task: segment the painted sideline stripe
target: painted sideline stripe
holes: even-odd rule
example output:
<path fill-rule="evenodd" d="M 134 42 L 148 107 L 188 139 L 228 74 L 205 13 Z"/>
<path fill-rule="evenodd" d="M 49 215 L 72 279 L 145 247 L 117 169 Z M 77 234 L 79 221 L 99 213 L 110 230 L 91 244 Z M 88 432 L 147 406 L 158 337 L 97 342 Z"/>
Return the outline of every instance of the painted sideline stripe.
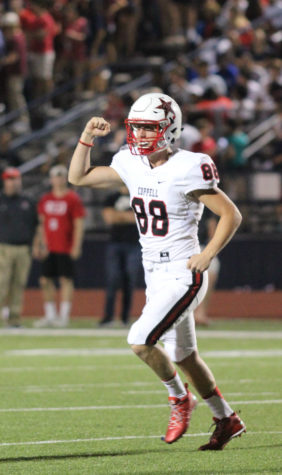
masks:
<path fill-rule="evenodd" d="M 94 336 L 99 337 L 103 336 L 108 337 L 114 337 L 127 336 L 129 329 L 77 329 L 55 329 L 49 328 L 43 329 L 21 328 L 10 329 L 6 328 L 0 328 L 0 336 L 14 335 L 27 336 L 63 336 L 92 337 Z M 240 330 L 214 330 L 197 330 L 197 336 L 200 338 L 217 338 L 246 339 L 282 339 L 282 331 L 273 331 L 255 330 L 257 331 L 248 330 L 244 331 Z"/>
<path fill-rule="evenodd" d="M 132 350 L 128 348 L 81 348 L 77 349 L 61 348 L 40 348 L 36 349 L 8 350 L 4 352 L 4 356 L 104 356 L 122 356 L 126 355 L 135 356 Z M 229 350 L 207 351 L 201 352 L 201 356 L 209 358 L 225 358 L 258 357 L 271 357 L 282 356 L 282 349 L 275 349 L 273 350 Z"/>
<path fill-rule="evenodd" d="M 16 408 L 1 408 L 0 413 L 8 413 L 31 412 L 43 412 L 78 411 L 112 410 L 131 409 L 156 409 L 161 408 L 168 407 L 168 404 L 153 404 L 149 405 L 143 404 L 141 405 L 136 405 L 98 406 L 83 406 L 61 407 L 48 407 Z M 229 401 L 230 405 L 240 404 L 241 405 L 264 404 L 282 404 L 282 399 L 270 399 L 266 400 L 260 400 L 238 401 Z M 206 407 L 206 403 L 200 402 L 197 407 L 201 406 Z"/>
<path fill-rule="evenodd" d="M 125 440 L 148 439 L 159 439 L 162 437 L 159 435 L 143 435 L 137 436 L 125 436 L 109 437 L 93 438 L 77 439 L 55 440 L 34 441 L 18 442 L 6 442 L 0 443 L 0 447 L 15 446 L 38 445 L 56 444 L 73 443 L 79 443 L 105 441 Z M 282 431 L 262 431 L 256 432 L 248 431 L 247 434 L 250 435 L 258 435 L 265 434 L 278 435 L 282 434 Z M 195 437 L 210 436 L 210 432 L 206 433 L 192 433 L 184 434 L 183 437 Z"/>

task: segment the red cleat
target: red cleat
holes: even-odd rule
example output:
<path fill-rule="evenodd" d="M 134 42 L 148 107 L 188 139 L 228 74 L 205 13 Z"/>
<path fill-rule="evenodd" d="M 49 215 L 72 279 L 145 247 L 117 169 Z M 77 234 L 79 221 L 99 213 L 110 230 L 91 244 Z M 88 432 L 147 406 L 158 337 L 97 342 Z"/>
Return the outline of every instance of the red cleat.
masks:
<path fill-rule="evenodd" d="M 195 408 L 197 404 L 197 398 L 188 390 L 188 386 L 189 385 L 185 384 L 187 395 L 181 398 L 169 397 L 169 400 L 171 408 L 171 413 L 167 431 L 165 436 L 164 441 L 169 444 L 173 443 L 179 439 L 187 430 L 189 426 L 190 421 L 192 412 Z"/>
<path fill-rule="evenodd" d="M 221 419 L 213 418 L 216 427 L 208 443 L 200 447 L 199 446 L 199 450 L 222 450 L 225 446 L 231 439 L 241 435 L 244 432 L 246 432 L 246 427 L 242 420 L 238 416 L 235 411 L 231 416 Z"/>

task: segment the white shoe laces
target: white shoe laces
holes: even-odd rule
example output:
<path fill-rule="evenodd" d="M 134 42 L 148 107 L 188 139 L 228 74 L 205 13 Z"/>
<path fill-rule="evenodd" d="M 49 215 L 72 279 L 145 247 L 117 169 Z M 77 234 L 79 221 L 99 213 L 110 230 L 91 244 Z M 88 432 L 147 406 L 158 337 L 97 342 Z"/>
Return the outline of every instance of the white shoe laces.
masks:
<path fill-rule="evenodd" d="M 169 423 L 170 428 L 173 428 L 178 426 L 178 424 L 183 422 L 185 416 L 182 409 L 182 404 L 180 403 L 176 403 L 176 404 L 171 402 L 170 404 L 171 408 L 171 415 Z"/>

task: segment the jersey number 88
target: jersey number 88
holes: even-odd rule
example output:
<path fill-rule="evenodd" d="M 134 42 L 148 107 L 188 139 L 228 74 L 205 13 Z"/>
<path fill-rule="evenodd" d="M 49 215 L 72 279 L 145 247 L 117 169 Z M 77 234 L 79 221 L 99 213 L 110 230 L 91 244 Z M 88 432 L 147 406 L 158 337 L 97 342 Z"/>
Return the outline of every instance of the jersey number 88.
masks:
<path fill-rule="evenodd" d="M 167 234 L 169 225 L 168 217 L 165 202 L 157 200 L 153 200 L 149 202 L 149 215 L 153 216 L 152 223 L 152 234 L 155 236 L 164 236 Z M 134 197 L 131 204 L 134 211 L 139 225 L 140 233 L 144 235 L 148 232 L 148 217 L 145 208 L 144 200 L 141 198 Z"/>

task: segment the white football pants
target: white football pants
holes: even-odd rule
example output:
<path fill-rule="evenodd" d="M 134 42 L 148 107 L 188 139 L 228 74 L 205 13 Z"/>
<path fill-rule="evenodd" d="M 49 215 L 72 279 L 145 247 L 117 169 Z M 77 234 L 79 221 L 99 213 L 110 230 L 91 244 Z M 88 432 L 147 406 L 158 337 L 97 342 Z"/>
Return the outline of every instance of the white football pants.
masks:
<path fill-rule="evenodd" d="M 140 317 L 132 326 L 128 335 L 128 344 L 140 345 L 144 344 L 153 345 L 159 340 L 163 342 L 166 351 L 173 362 L 180 362 L 197 348 L 193 311 L 203 299 L 207 289 L 208 283 L 208 279 L 207 270 L 203 273 L 193 273 L 187 269 L 187 259 L 172 262 L 160 263 L 156 263 L 149 261 L 144 261 L 145 278 L 146 286 L 146 303 Z"/>

